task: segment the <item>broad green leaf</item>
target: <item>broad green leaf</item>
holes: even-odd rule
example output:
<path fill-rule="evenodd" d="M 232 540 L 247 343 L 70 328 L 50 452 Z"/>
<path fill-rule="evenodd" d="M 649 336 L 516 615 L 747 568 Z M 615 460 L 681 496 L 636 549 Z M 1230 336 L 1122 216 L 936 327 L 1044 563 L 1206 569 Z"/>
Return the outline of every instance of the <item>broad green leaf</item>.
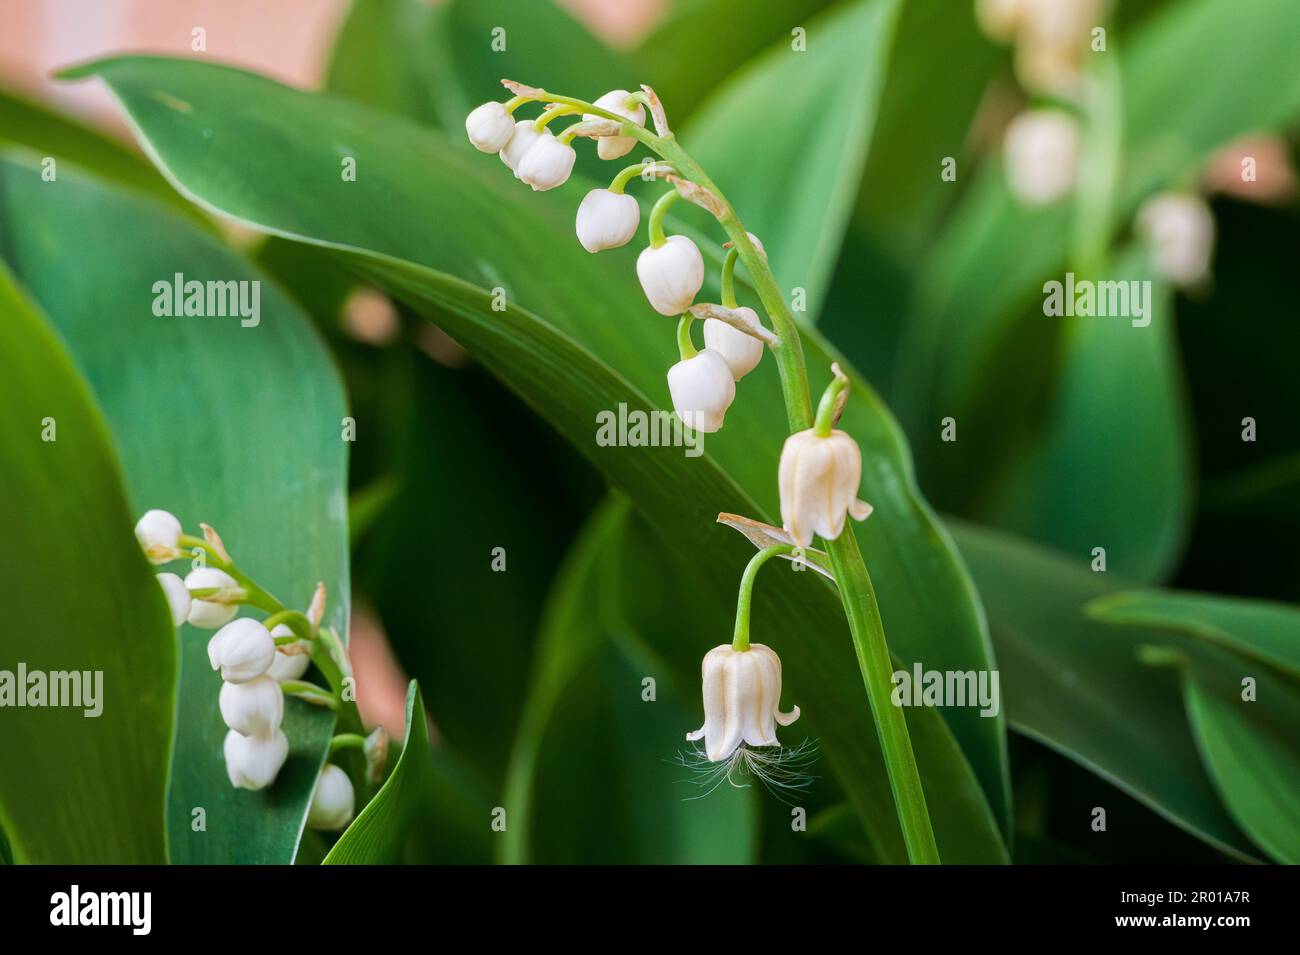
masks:
<path fill-rule="evenodd" d="M 785 420 L 772 361 L 745 379 L 724 431 L 708 439 L 707 454 L 689 458 L 682 447 L 606 446 L 596 441 L 600 413 L 650 413 L 666 398 L 665 369 L 676 359 L 671 323 L 651 313 L 634 281 L 633 248 L 593 258 L 571 239 L 576 188 L 538 196 L 523 192 L 495 158 L 451 149 L 439 135 L 352 105 L 291 90 L 239 71 L 192 62 L 129 58 L 87 68 L 109 81 L 169 173 L 184 191 L 262 229 L 345 252 L 353 268 L 429 315 L 548 420 L 651 518 L 661 536 L 724 567 L 744 552 L 722 544 L 712 521 L 721 510 L 769 521 L 776 504 L 775 474 Z M 895 424 L 864 380 L 854 378 L 854 395 L 842 423 L 864 447 L 863 494 L 878 510 L 857 532 L 877 586 L 887 633 L 899 657 L 938 669 L 987 670 L 991 655 L 970 583 L 946 536 L 912 486 L 905 445 Z M 864 812 L 868 777 L 878 770 L 878 753 L 839 603 L 827 585 L 785 605 L 790 632 L 803 631 L 814 615 L 827 638 L 809 653 L 809 698 L 836 701 L 819 730 L 825 750 Z M 962 833 L 980 833 L 988 856 L 1004 850 L 987 825 L 1007 818 L 1005 740 L 1001 719 L 982 719 L 972 707 L 912 713 L 928 746 L 956 736 L 968 761 L 947 762 L 967 778 L 945 794 L 967 816 Z M 815 383 L 826 381 L 835 354 L 810 332 L 804 343 Z M 337 148 L 357 157 L 357 182 L 341 181 L 335 153 L 324 163 L 321 150 Z M 492 310 L 490 288 L 505 289 L 506 311 Z M 257 153 L 233 147 L 251 137 L 264 144 Z M 970 784 L 980 779 L 994 810 Z"/>
<path fill-rule="evenodd" d="M 1043 549 L 994 531 L 950 521 L 986 607 L 998 657 L 1003 695 L 1010 725 L 1100 775 L 1174 823 L 1225 852 L 1247 858 L 1253 850 L 1223 808 L 1204 771 L 1182 709 L 1177 687 L 1140 663 L 1135 654 L 1138 643 L 1168 642 L 1168 635 L 1147 630 L 1111 628 L 1085 617 L 1086 604 L 1124 585 L 1107 574 L 1094 574 Z"/>
<path fill-rule="evenodd" d="M 0 319 L 6 329 L 0 355 L 0 445 L 5 449 L 0 491 L 0 564 L 5 568 L 0 593 L 7 615 L 0 645 L 0 817 L 10 861 L 47 864 L 158 863 L 166 862 L 165 798 L 176 674 L 176 648 L 166 605 L 131 532 L 133 521 L 104 419 L 65 348 L 0 265 Z M 39 190 L 39 173 L 25 169 Z"/>
<path fill-rule="evenodd" d="M 490 801 L 474 793 L 472 785 L 443 755 L 430 747 L 427 716 L 418 682 L 410 682 L 406 703 L 406 741 L 388 778 L 330 850 L 324 864 L 389 864 L 412 863 L 447 864 L 481 863 L 488 860 L 488 837 L 492 806 Z"/>
<path fill-rule="evenodd" d="M 105 411 L 122 456 L 133 512 L 157 506 L 174 512 L 192 532 L 202 520 L 216 527 L 240 566 L 289 605 L 304 609 L 318 580 L 326 582 L 329 598 L 325 624 L 345 634 L 349 599 L 342 392 L 329 358 L 299 311 L 273 286 L 213 238 L 159 206 L 68 173 L 48 185 L 24 162 L 0 161 L 0 249 L 59 330 Z M 288 702 L 284 728 L 291 741 L 290 757 L 273 788 L 255 793 L 231 788 L 220 749 L 226 730 L 216 707 L 221 680 L 210 670 L 205 647 L 211 633 L 186 626 L 180 630 L 180 687 L 168 817 L 172 862 L 291 862 L 333 721 L 329 713 L 297 701 Z M 190 280 L 260 282 L 260 322 L 244 328 L 239 317 L 155 316 L 155 282 L 171 284 L 178 273 Z M 204 829 L 198 829 L 197 808 L 205 810 Z"/>

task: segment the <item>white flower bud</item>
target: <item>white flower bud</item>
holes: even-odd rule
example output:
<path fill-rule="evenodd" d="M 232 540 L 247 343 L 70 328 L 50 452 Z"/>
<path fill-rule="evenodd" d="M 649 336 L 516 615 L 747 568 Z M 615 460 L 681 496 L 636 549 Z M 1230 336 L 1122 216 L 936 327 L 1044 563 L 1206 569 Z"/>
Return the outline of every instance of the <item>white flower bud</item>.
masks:
<path fill-rule="evenodd" d="M 1023 202 L 1034 205 L 1050 204 L 1065 195 L 1074 186 L 1080 139 L 1078 123 L 1067 113 L 1058 109 L 1037 109 L 1021 113 L 1012 120 L 1006 131 L 1003 145 L 1004 159 L 1010 190 Z"/>
<path fill-rule="evenodd" d="M 724 359 L 731 370 L 734 380 L 738 381 L 755 368 L 762 359 L 764 348 L 763 342 L 725 322 L 709 318 L 703 322 L 703 337 L 706 348 L 718 352 Z M 743 315 L 757 326 L 760 320 L 752 308 L 741 306 L 730 310 Z"/>
<path fill-rule="evenodd" d="M 651 306 L 660 314 L 674 316 L 684 313 L 693 302 L 703 284 L 704 276 L 703 258 L 696 244 L 688 236 L 672 235 L 659 247 L 649 246 L 641 252 L 637 261 L 637 275 Z"/>
<path fill-rule="evenodd" d="M 282 729 L 276 729 L 271 734 L 245 736 L 232 729 L 226 735 L 223 746 L 223 751 L 228 777 L 233 787 L 258 790 L 271 784 L 286 760 L 289 748 L 287 738 Z"/>
<path fill-rule="evenodd" d="M 180 556 L 178 544 L 182 531 L 182 527 L 178 519 L 169 512 L 157 509 L 151 509 L 142 516 L 135 526 L 135 535 L 150 562 L 156 564 L 166 563 Z"/>
<path fill-rule="evenodd" d="M 550 134 L 548 129 L 547 134 L 539 137 L 520 161 L 516 173 L 518 178 L 532 187 L 534 191 L 546 191 L 564 184 L 571 175 L 576 158 L 576 152 L 573 147 Z"/>
<path fill-rule="evenodd" d="M 576 232 L 582 246 L 591 253 L 620 247 L 628 243 L 636 232 L 640 221 L 640 206 L 631 195 L 615 193 L 607 189 L 593 189 L 584 197 L 577 211 L 576 220 Z"/>
<path fill-rule="evenodd" d="M 630 120 L 639 125 L 645 125 L 645 109 L 641 103 L 635 103 L 633 108 L 628 108 L 626 102 L 631 94 L 626 90 L 613 90 L 603 95 L 594 102 L 595 106 Z M 635 147 L 636 138 L 628 136 L 611 136 L 597 139 L 597 154 L 601 160 L 610 160 L 623 157 Z M 583 121 L 599 120 L 604 118 L 594 114 L 584 114 Z"/>
<path fill-rule="evenodd" d="M 469 140 L 479 150 L 486 153 L 499 152 L 510 140 L 515 130 L 515 121 L 502 103 L 493 101 L 482 104 L 473 110 L 466 119 L 465 126 Z"/>
<path fill-rule="evenodd" d="M 707 757 L 712 762 L 722 761 L 731 756 L 742 744 L 759 747 L 780 745 L 775 735 L 776 725 L 787 726 L 799 718 L 800 710 L 796 705 L 789 713 L 780 713 L 781 663 L 777 654 L 765 645 L 754 643 L 746 651 L 735 651 L 729 643 L 713 648 L 704 658 L 702 665 L 703 699 L 705 722 L 699 730 L 687 734 L 686 739 L 692 742 L 704 738 Z"/>
<path fill-rule="evenodd" d="M 156 576 L 167 600 L 174 626 L 178 627 L 186 622 L 191 609 L 192 601 L 188 590 L 183 580 L 177 575 L 173 573 L 163 573 Z"/>
<path fill-rule="evenodd" d="M 209 641 L 208 652 L 212 669 L 221 671 L 222 679 L 228 682 L 241 683 L 250 681 L 266 673 L 272 662 L 276 652 L 274 640 L 265 625 L 251 618 L 239 618 L 222 627 Z"/>
<path fill-rule="evenodd" d="M 311 664 L 309 652 L 283 652 L 292 648 L 299 648 L 306 651 L 309 645 L 304 640 L 297 640 L 293 644 L 279 645 L 266 675 L 280 682 L 300 679 Z M 273 638 L 288 636 L 293 636 L 294 632 L 287 624 L 279 624 L 270 631 Z"/>
<path fill-rule="evenodd" d="M 346 772 L 334 764 L 325 764 L 317 782 L 308 812 L 307 825 L 313 829 L 327 831 L 342 831 L 348 824 L 354 815 L 354 789 Z"/>
<path fill-rule="evenodd" d="M 187 622 L 195 626 L 206 629 L 220 628 L 231 620 L 238 611 L 238 606 L 199 599 L 193 599 Z M 192 571 L 186 576 L 184 583 L 188 590 L 212 588 L 238 588 L 238 583 L 230 575 L 219 569 L 203 567 Z"/>
<path fill-rule="evenodd" d="M 735 382 L 730 368 L 721 354 L 706 347 L 690 358 L 679 361 L 669 369 L 667 377 L 670 394 L 678 417 L 689 427 L 698 432 L 713 433 L 721 429 L 725 414 L 735 396 Z"/>
<path fill-rule="evenodd" d="M 518 167 L 521 161 L 534 144 L 544 135 L 552 135 L 549 130 L 537 131 L 532 118 L 515 122 L 512 136 L 499 152 L 500 159 L 518 176 Z"/>
<path fill-rule="evenodd" d="M 223 684 L 219 697 L 219 707 L 224 721 L 229 728 L 245 736 L 256 735 L 266 736 L 279 729 L 284 716 L 284 696 L 278 682 L 264 674 L 246 682 L 227 682 Z"/>
<path fill-rule="evenodd" d="M 778 477 L 781 515 L 784 528 L 799 547 L 811 546 L 814 533 L 827 540 L 836 540 L 844 528 L 847 513 L 857 520 L 864 520 L 871 512 L 871 506 L 857 499 L 862 469 L 860 451 L 855 441 L 843 431 L 834 430 L 826 437 L 819 437 L 813 428 L 790 435 L 786 440 L 780 457 Z"/>
<path fill-rule="evenodd" d="M 1163 192 L 1147 200 L 1138 211 L 1136 219 L 1137 231 L 1145 237 L 1150 245 L 1152 265 L 1159 275 L 1175 284 L 1185 286 L 1196 283 L 1208 273 L 1215 237 L 1215 223 L 1210 209 L 1198 195 Z"/>

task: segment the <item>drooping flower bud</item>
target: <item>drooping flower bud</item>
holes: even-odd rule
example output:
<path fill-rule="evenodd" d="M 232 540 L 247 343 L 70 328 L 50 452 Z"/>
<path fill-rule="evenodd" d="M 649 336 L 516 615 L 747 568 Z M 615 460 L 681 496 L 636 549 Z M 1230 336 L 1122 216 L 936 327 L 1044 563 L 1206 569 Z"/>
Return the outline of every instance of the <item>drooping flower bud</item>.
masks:
<path fill-rule="evenodd" d="M 186 622 L 191 610 L 192 602 L 188 589 L 182 579 L 174 573 L 161 573 L 156 576 L 167 600 L 174 626 L 178 627 Z"/>
<path fill-rule="evenodd" d="M 182 527 L 179 520 L 172 514 L 164 510 L 151 509 L 142 516 L 135 526 L 135 534 L 148 560 L 154 564 L 163 564 L 180 557 L 179 540 L 182 533 Z"/>
<path fill-rule="evenodd" d="M 348 775 L 339 766 L 326 763 L 317 782 L 308 812 L 307 825 L 313 829 L 327 831 L 341 831 L 348 825 L 354 814 L 354 790 Z"/>
<path fill-rule="evenodd" d="M 284 695 L 278 683 L 268 675 L 261 675 L 245 682 L 224 682 L 219 697 L 219 707 L 224 721 L 229 728 L 245 736 L 256 735 L 266 736 L 279 729 L 284 716 Z"/>
<path fill-rule="evenodd" d="M 576 232 L 582 246 L 591 253 L 620 247 L 628 243 L 636 232 L 640 221 L 640 206 L 634 197 L 604 189 L 593 189 L 587 193 L 578 208 L 576 218 Z"/>
<path fill-rule="evenodd" d="M 228 777 L 233 786 L 250 790 L 260 790 L 271 784 L 286 760 L 289 747 L 287 738 L 282 729 L 276 729 L 271 734 L 245 736 L 232 729 L 226 735 L 223 746 L 223 751 Z"/>
<path fill-rule="evenodd" d="M 1063 197 L 1075 184 L 1080 138 L 1078 123 L 1065 111 L 1049 108 L 1026 111 L 1015 117 L 1007 127 L 1003 145 L 1004 159 L 1009 188 L 1025 204 L 1038 205 L 1049 204 Z"/>
<path fill-rule="evenodd" d="M 237 605 L 195 598 L 192 602 L 187 622 L 195 626 L 206 629 L 214 629 L 222 627 L 234 617 L 238 610 Z M 184 580 L 186 588 L 191 591 L 212 588 L 233 589 L 238 588 L 238 583 L 227 573 L 216 568 L 202 567 L 191 571 Z"/>
<path fill-rule="evenodd" d="M 542 136 L 554 136 L 549 130 L 537 130 L 532 119 L 518 121 L 514 125 L 514 131 L 507 143 L 500 149 L 499 154 L 502 161 L 518 176 L 518 167 L 525 155 Z"/>
<path fill-rule="evenodd" d="M 571 175 L 576 158 L 576 152 L 572 146 L 558 139 L 548 131 L 548 135 L 540 136 L 520 161 L 516 172 L 519 179 L 531 186 L 534 191 L 546 191 L 564 184 Z"/>
<path fill-rule="evenodd" d="M 631 94 L 625 90 L 613 90 L 603 95 L 594 102 L 595 106 L 630 120 L 638 125 L 645 125 L 645 109 L 641 103 L 635 103 L 631 109 L 626 104 Z M 623 157 L 635 147 L 636 139 L 630 136 L 600 137 L 597 141 L 597 155 L 605 161 Z M 598 120 L 604 118 L 594 114 L 583 114 L 584 121 Z"/>
<path fill-rule="evenodd" d="M 245 617 L 232 621 L 217 631 L 208 643 L 208 653 L 212 669 L 221 671 L 222 679 L 234 683 L 248 682 L 266 673 L 276 653 L 274 640 L 265 626 L 257 620 Z"/>
<path fill-rule="evenodd" d="M 796 705 L 788 714 L 779 711 L 781 691 L 781 663 L 777 654 L 765 645 L 754 643 L 747 650 L 737 651 L 729 643 L 718 646 L 707 652 L 702 664 L 703 699 L 705 722 L 699 730 L 687 734 L 686 739 L 692 742 L 704 738 L 707 757 L 712 763 L 728 759 L 743 743 L 753 747 L 780 746 L 776 736 L 776 725 L 787 726 L 799 718 L 800 710 Z"/>
<path fill-rule="evenodd" d="M 306 641 L 298 640 L 291 644 L 277 645 L 277 650 L 266 674 L 279 682 L 300 679 L 310 666 L 309 646 Z M 294 636 L 294 631 L 286 624 L 278 624 L 270 631 L 272 638 Z"/>
<path fill-rule="evenodd" d="M 1215 223 L 1210 209 L 1199 196 L 1179 193 L 1161 193 L 1147 200 L 1138 211 L 1136 219 L 1137 230 L 1146 238 L 1150 246 L 1152 265 L 1161 276 L 1177 285 L 1194 285 L 1208 273 L 1215 236 Z"/>
<path fill-rule="evenodd" d="M 515 130 L 515 124 L 513 118 L 502 103 L 493 101 L 482 104 L 470 112 L 465 122 L 466 131 L 469 139 L 476 149 L 486 153 L 499 152 L 510 140 Z"/>
<path fill-rule="evenodd" d="M 779 461 L 779 482 L 780 510 L 784 528 L 799 547 L 811 546 L 814 533 L 827 540 L 836 540 L 844 528 L 847 513 L 857 520 L 864 520 L 871 512 L 871 506 L 857 498 L 862 469 L 860 451 L 855 441 L 843 431 L 834 430 L 822 438 L 813 428 L 790 435 L 786 440 Z"/>
<path fill-rule="evenodd" d="M 723 357 L 731 371 L 734 380 L 738 381 L 755 368 L 762 359 L 764 348 L 763 342 L 723 321 L 710 318 L 703 322 L 703 336 L 706 348 L 717 352 Z M 730 311 L 740 313 L 757 326 L 761 324 L 755 311 L 749 307 L 739 306 Z"/>
<path fill-rule="evenodd" d="M 637 274 L 644 291 L 652 307 L 661 314 L 669 316 L 680 315 L 688 309 L 702 286 L 704 278 L 704 263 L 699 249 L 691 239 L 682 235 L 671 235 L 660 247 L 649 246 L 640 253 L 637 263 Z"/>
<path fill-rule="evenodd" d="M 723 356 L 708 347 L 691 357 L 681 360 L 670 368 L 667 374 L 668 385 L 676 414 L 689 427 L 697 432 L 712 433 L 722 429 L 725 414 L 735 396 L 735 381 L 731 370 Z"/>

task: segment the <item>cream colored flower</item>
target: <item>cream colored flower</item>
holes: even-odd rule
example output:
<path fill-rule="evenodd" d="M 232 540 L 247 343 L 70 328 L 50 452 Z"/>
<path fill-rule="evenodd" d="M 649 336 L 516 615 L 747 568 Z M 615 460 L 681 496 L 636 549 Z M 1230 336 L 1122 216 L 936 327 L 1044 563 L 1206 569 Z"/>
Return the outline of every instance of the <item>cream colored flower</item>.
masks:
<path fill-rule="evenodd" d="M 263 675 L 244 682 L 224 682 L 219 697 L 219 707 L 224 721 L 229 728 L 245 736 L 258 735 L 267 736 L 280 728 L 284 712 L 284 696 L 278 683 L 271 676 Z"/>
<path fill-rule="evenodd" d="M 271 784 L 286 760 L 289 748 L 287 737 L 280 728 L 269 734 L 245 736 L 232 729 L 227 734 L 224 741 L 223 750 L 228 776 L 233 787 L 258 790 Z"/>
<path fill-rule="evenodd" d="M 843 431 L 834 430 L 824 437 L 818 436 L 813 428 L 789 435 L 781 453 L 778 473 L 781 516 L 784 528 L 799 547 L 809 547 L 815 533 L 828 541 L 836 539 L 844 529 L 847 513 L 857 520 L 864 520 L 872 511 L 871 506 L 857 498 L 862 469 L 860 451 L 855 441 Z"/>
<path fill-rule="evenodd" d="M 317 782 L 308 812 L 307 825 L 313 829 L 327 831 L 342 831 L 353 818 L 355 801 L 354 788 L 345 771 L 333 764 L 326 764 Z"/>
<path fill-rule="evenodd" d="M 745 651 L 734 650 L 730 643 L 718 646 L 707 652 L 702 664 L 703 699 L 705 718 L 702 728 L 685 736 L 690 742 L 704 738 L 707 757 L 712 763 L 726 760 L 743 744 L 755 747 L 780 746 L 776 736 L 776 725 L 788 726 L 798 719 L 801 710 L 796 706 L 788 713 L 780 713 L 781 663 L 777 654 L 765 645 L 754 643 Z"/>
<path fill-rule="evenodd" d="M 1145 237 L 1150 247 L 1152 264 L 1162 277 L 1179 286 L 1194 285 L 1208 273 L 1215 237 L 1215 225 L 1212 213 L 1203 199 L 1193 194 L 1167 192 L 1153 196 L 1142 205 L 1136 216 L 1137 231 Z"/>
<path fill-rule="evenodd" d="M 1017 115 L 1008 126 L 1004 135 L 1003 150 L 1008 186 L 1019 200 L 1030 205 L 1047 205 L 1065 196 L 1074 186 L 1080 148 L 1079 124 L 1071 115 L 1060 109 L 1045 108 L 1030 110 Z"/>
<path fill-rule="evenodd" d="M 169 512 L 157 509 L 148 510 L 135 525 L 135 534 L 150 563 L 163 564 L 175 559 L 181 555 L 178 545 L 182 530 L 179 520 Z"/>
<path fill-rule="evenodd" d="M 675 412 L 681 421 L 695 432 L 714 433 L 722 428 L 726 412 L 736 396 L 735 380 L 726 360 L 720 353 L 707 348 L 671 366 L 667 374 L 667 381 Z"/>
<path fill-rule="evenodd" d="M 626 118 L 638 125 L 645 125 L 645 110 L 643 105 L 637 102 L 630 109 L 626 103 L 631 95 L 627 90 L 619 89 L 608 92 L 596 100 L 594 105 L 612 113 Z M 602 160 L 610 160 L 622 157 L 635 148 L 636 138 L 629 136 L 611 136 L 598 138 L 597 153 Z M 604 118 L 594 114 L 584 114 L 583 121 L 598 120 Z"/>

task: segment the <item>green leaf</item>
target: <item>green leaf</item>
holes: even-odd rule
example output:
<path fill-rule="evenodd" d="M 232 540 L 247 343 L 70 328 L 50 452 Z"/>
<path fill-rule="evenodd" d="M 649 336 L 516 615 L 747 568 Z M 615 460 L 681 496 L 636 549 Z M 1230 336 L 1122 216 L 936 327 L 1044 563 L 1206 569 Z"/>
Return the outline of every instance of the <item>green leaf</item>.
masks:
<path fill-rule="evenodd" d="M 427 716 L 418 682 L 410 681 L 406 703 L 406 740 L 395 766 L 374 798 L 365 806 L 327 854 L 324 864 L 403 864 L 422 863 L 455 864 L 487 862 L 489 826 L 492 820 L 490 802 L 474 791 L 474 787 L 445 755 L 430 747 Z"/>
<path fill-rule="evenodd" d="M 5 328 L 5 347 L 0 350 L 0 437 L 6 458 L 0 477 L 0 563 L 4 568 L 0 593 L 7 617 L 0 645 L 0 691 L 5 729 L 0 747 L 0 821 L 9 861 L 49 864 L 165 863 L 167 859 L 164 810 L 176 674 L 176 650 L 167 607 L 131 532 L 132 518 L 104 419 L 61 343 L 0 265 L 0 316 Z M 20 666 L 29 674 L 72 673 L 69 691 L 81 694 L 66 705 L 16 708 L 33 685 L 18 685 Z M 41 189 L 38 172 L 23 171 Z"/>
<path fill-rule="evenodd" d="M 0 249 L 65 339 L 108 416 L 122 459 L 134 512 L 158 506 L 175 513 L 192 532 L 202 520 L 216 527 L 241 568 L 291 606 L 305 609 L 318 579 L 328 586 L 326 624 L 345 634 L 349 599 L 342 392 L 328 356 L 299 311 L 271 284 L 205 232 L 152 203 L 66 172 L 55 185 L 42 183 L 32 166 L 9 160 L 0 162 Z M 211 633 L 186 626 L 180 630 L 180 690 L 168 814 L 171 857 L 174 862 L 291 862 L 333 722 L 330 713 L 293 700 L 287 705 L 284 729 L 291 742 L 290 756 L 274 787 L 259 793 L 233 789 L 226 776 L 221 746 L 226 730 L 216 707 L 221 680 L 210 670 L 205 647 Z M 239 317 L 154 316 L 155 282 L 172 283 L 177 272 L 189 280 L 260 282 L 260 323 L 244 328 Z M 205 810 L 205 829 L 198 828 L 197 808 Z"/>
<path fill-rule="evenodd" d="M 1253 850 L 1224 809 L 1205 774 L 1181 707 L 1178 689 L 1139 663 L 1134 653 L 1138 643 L 1169 642 L 1166 635 L 1140 630 L 1118 631 L 1085 617 L 1084 606 L 1123 585 L 1108 574 L 1094 574 L 1045 550 L 1003 534 L 957 522 L 950 523 L 987 609 L 1001 673 L 1002 690 L 1010 725 L 1101 776 L 1179 826 L 1225 852 L 1247 858 Z"/>
<path fill-rule="evenodd" d="M 262 228 L 347 253 L 352 267 L 440 322 L 443 328 L 554 425 L 653 521 L 659 534 L 711 564 L 739 567 L 743 550 L 724 543 L 712 521 L 723 510 L 769 521 L 776 508 L 776 470 L 785 420 L 773 362 L 766 362 L 745 379 L 724 431 L 708 438 L 708 454 L 694 458 L 673 447 L 602 446 L 595 441 L 602 413 L 650 413 L 656 407 L 646 394 L 668 397 L 663 375 L 676 356 L 671 323 L 651 314 L 633 278 L 634 248 L 590 257 L 571 239 L 576 190 L 530 196 L 493 158 L 452 149 L 438 135 L 342 102 L 298 92 L 235 70 L 193 62 L 130 58 L 88 67 L 110 83 L 171 175 L 188 193 Z M 865 381 L 857 377 L 843 425 L 864 448 L 863 494 L 878 510 L 858 531 L 880 598 L 886 630 L 898 657 L 937 669 L 988 670 L 992 658 L 971 585 L 950 543 L 912 484 L 905 445 L 895 424 Z M 880 760 L 842 612 L 829 586 L 786 598 L 784 618 L 793 634 L 815 619 L 826 638 L 807 654 L 808 698 L 827 702 L 818 734 L 862 813 Z M 990 822 L 1007 818 L 1005 737 L 1001 719 L 982 719 L 973 707 L 913 711 L 914 730 L 962 780 L 946 791 L 959 824 L 949 838 L 980 840 L 986 858 L 1005 852 Z M 836 355 L 811 331 L 804 340 L 814 382 L 825 381 Z M 356 182 L 341 182 L 336 162 L 318 159 L 324 142 L 344 144 L 361 171 Z M 505 289 L 506 311 L 493 311 L 491 288 Z M 236 146 L 253 139 L 265 144 L 257 153 Z M 966 756 L 953 762 L 953 735 Z"/>

